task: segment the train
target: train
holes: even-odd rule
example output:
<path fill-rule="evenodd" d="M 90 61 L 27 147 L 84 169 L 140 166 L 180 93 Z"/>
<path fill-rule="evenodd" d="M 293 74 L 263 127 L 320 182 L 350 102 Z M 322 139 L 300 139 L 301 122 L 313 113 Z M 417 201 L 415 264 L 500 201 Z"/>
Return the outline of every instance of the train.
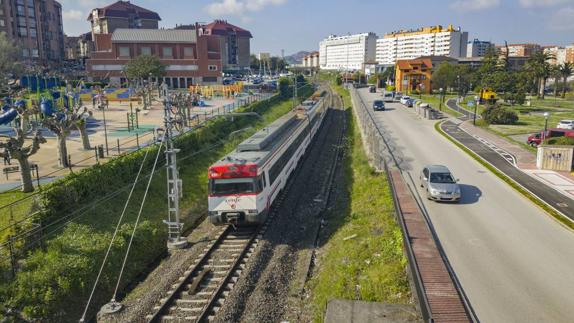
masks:
<path fill-rule="evenodd" d="M 314 137 L 318 133 L 327 112 L 327 97 L 322 92 L 322 96 L 313 96 L 299 105 L 292 111 L 281 117 L 238 145 L 235 150 L 209 167 L 208 172 L 208 218 L 211 223 L 217 225 L 256 225 L 265 221 L 274 202 L 287 183 L 289 178 L 301 160 Z"/>

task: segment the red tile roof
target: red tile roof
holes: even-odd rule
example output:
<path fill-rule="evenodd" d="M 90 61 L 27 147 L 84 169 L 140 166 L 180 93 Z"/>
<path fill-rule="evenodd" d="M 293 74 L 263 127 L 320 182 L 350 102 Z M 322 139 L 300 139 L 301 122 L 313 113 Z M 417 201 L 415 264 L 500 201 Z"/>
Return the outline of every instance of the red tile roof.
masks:
<path fill-rule="evenodd" d="M 252 38 L 252 34 L 248 31 L 237 26 L 233 25 L 229 23 L 225 20 L 216 20 L 211 23 L 203 26 L 211 35 L 215 35 L 226 36 L 230 33 L 234 33 L 240 36 Z"/>
<path fill-rule="evenodd" d="M 159 14 L 155 12 L 138 6 L 133 4 L 128 1 L 121 1 L 121 0 L 102 8 L 97 8 L 99 17 L 112 17 L 127 18 L 130 16 L 136 16 L 141 19 L 161 20 Z M 90 13 L 87 20 L 92 20 L 92 13 Z"/>

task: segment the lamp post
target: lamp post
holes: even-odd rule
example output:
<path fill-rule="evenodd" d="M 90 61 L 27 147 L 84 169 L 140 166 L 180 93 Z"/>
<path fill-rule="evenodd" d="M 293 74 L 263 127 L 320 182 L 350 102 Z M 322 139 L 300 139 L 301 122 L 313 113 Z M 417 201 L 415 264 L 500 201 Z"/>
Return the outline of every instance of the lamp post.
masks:
<path fill-rule="evenodd" d="M 439 91 L 439 110 L 442 111 L 442 107 L 443 95 L 443 88 L 440 88 Z"/>
<path fill-rule="evenodd" d="M 477 125 L 476 124 L 477 108 L 479 103 L 479 97 L 477 96 L 473 97 L 475 98 L 474 110 L 473 121 L 473 125 Z"/>
<path fill-rule="evenodd" d="M 547 112 L 546 112 L 543 114 L 545 119 L 545 123 L 544 130 L 542 138 L 542 142 L 544 142 L 546 138 L 547 129 L 549 113 Z"/>

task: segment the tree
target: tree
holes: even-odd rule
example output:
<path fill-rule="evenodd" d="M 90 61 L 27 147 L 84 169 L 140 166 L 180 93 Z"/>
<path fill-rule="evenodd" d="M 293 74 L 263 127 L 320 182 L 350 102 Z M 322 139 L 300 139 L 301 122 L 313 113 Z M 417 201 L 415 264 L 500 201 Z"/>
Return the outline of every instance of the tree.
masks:
<path fill-rule="evenodd" d="M 568 77 L 573 74 L 574 74 L 574 63 L 566 62 L 559 66 L 560 73 L 563 79 L 562 98 L 565 98 L 568 86 Z"/>
<path fill-rule="evenodd" d="M 18 49 L 7 37 L 5 32 L 0 32 L 0 81 L 3 87 L 7 84 L 7 80 L 10 76 L 12 74 L 20 72 L 22 67 L 18 61 Z"/>
<path fill-rule="evenodd" d="M 551 66 L 550 75 L 554 80 L 554 97 L 557 97 L 558 95 L 559 86 L 560 80 L 562 77 L 561 71 L 559 66 L 552 65 L 554 66 Z"/>
<path fill-rule="evenodd" d="M 0 142 L 0 156 L 4 157 L 7 152 L 10 157 L 17 160 L 19 165 L 21 176 L 22 192 L 32 192 L 34 189 L 32 181 L 31 169 L 29 162 L 29 157 L 35 154 L 40 148 L 40 144 L 47 142 L 42 136 L 39 130 L 35 131 L 31 139 L 31 143 L 26 147 L 26 133 L 21 128 L 15 127 L 14 130 L 16 136 L 8 138 L 5 142 Z"/>
<path fill-rule="evenodd" d="M 260 62 L 256 55 L 250 55 L 250 69 L 253 71 L 259 71 Z"/>
<path fill-rule="evenodd" d="M 433 88 L 442 88 L 446 90 L 447 88 L 451 87 L 455 84 L 456 80 L 456 76 L 457 74 L 455 65 L 449 63 L 445 61 L 443 62 L 433 71 L 431 79 L 433 84 Z"/>
<path fill-rule="evenodd" d="M 288 97 L 290 94 L 289 88 L 290 86 L 290 82 L 288 78 L 282 77 L 281 79 L 280 77 L 278 84 L 279 92 L 282 97 Z"/>
<path fill-rule="evenodd" d="M 165 75 L 165 65 L 163 65 L 158 57 L 154 55 L 140 55 L 130 60 L 125 66 L 124 71 L 128 78 L 134 80 L 139 80 L 146 79 L 150 77 L 160 77 Z"/>
<path fill-rule="evenodd" d="M 533 54 L 529 59 L 527 63 L 527 67 L 532 73 L 535 77 L 537 81 L 538 93 L 538 97 L 544 99 L 545 95 L 546 81 L 551 77 L 552 67 L 549 61 L 555 57 L 551 54 L 540 51 Z"/>

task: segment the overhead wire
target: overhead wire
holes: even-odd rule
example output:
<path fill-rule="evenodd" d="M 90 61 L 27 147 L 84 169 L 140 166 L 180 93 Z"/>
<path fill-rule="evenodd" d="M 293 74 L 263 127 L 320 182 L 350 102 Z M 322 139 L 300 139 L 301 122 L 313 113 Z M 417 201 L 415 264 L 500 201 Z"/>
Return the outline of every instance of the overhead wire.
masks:
<path fill-rule="evenodd" d="M 147 150 L 142 161 L 139 169 L 123 209 L 110 242 L 107 250 L 101 265 L 89 297 L 80 321 L 80 322 L 84 322 L 85 318 L 87 312 L 102 273 L 106 263 L 115 239 L 119 230 L 121 224 L 132 196 L 138 181 L 143 169 L 149 153 L 149 150 Z"/>

